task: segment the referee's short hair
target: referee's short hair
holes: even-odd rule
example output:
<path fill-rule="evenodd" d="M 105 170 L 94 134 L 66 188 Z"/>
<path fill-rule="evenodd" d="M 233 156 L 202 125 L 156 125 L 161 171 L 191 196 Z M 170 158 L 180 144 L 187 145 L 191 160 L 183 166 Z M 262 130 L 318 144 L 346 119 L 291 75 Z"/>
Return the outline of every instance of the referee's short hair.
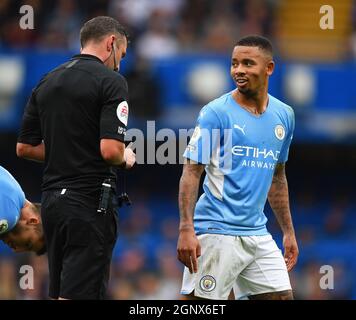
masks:
<path fill-rule="evenodd" d="M 127 32 L 123 26 L 116 20 L 110 17 L 106 16 L 98 16 L 86 22 L 83 26 L 80 31 L 80 41 L 82 49 L 89 41 L 100 41 L 102 37 L 113 33 L 115 34 L 119 34 L 124 37 L 128 38 Z"/>
<path fill-rule="evenodd" d="M 273 48 L 271 43 L 270 40 L 262 36 L 256 35 L 249 35 L 240 39 L 236 44 L 236 46 L 246 46 L 257 47 L 263 50 L 267 53 L 272 57 L 273 57 Z"/>

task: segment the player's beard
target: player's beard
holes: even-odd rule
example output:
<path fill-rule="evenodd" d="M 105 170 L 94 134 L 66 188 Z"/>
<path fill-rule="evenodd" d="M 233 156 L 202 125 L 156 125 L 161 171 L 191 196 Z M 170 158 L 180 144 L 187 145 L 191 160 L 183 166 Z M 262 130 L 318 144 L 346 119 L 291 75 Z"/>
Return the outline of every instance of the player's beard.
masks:
<path fill-rule="evenodd" d="M 252 90 L 251 88 L 240 88 L 238 85 L 237 87 L 238 91 L 247 98 L 251 98 L 255 96 L 256 96 L 257 92 L 256 90 Z"/>
<path fill-rule="evenodd" d="M 248 99 L 252 99 L 256 97 L 263 88 L 264 86 L 263 82 L 258 78 L 256 76 L 252 84 L 251 79 L 253 77 L 250 77 L 246 86 L 241 88 L 241 87 L 238 86 L 237 81 L 236 83 L 238 91 Z"/>

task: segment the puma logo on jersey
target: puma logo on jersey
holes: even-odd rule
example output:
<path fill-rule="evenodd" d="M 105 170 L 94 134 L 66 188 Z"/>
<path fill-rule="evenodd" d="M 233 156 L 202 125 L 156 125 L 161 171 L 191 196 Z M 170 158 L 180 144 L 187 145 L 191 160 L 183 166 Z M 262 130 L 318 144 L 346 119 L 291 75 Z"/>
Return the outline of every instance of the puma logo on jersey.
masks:
<path fill-rule="evenodd" d="M 244 130 L 246 125 L 245 125 L 242 127 L 238 126 L 240 125 L 234 124 L 234 128 L 238 129 L 239 130 L 245 135 L 245 131 Z"/>

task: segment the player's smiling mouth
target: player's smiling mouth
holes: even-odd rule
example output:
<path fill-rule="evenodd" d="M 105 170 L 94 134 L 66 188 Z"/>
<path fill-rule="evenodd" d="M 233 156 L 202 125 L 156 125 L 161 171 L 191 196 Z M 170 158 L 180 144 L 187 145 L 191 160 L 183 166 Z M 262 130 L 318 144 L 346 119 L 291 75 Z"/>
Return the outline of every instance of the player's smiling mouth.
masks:
<path fill-rule="evenodd" d="M 240 85 L 243 85 L 247 83 L 248 81 L 248 79 L 244 78 L 235 78 L 236 83 Z"/>

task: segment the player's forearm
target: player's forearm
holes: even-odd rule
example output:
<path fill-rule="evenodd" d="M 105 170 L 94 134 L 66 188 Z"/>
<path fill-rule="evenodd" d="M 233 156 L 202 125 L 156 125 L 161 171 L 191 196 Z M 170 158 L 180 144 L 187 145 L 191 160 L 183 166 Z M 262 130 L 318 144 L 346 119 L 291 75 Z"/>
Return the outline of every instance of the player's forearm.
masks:
<path fill-rule="evenodd" d="M 278 172 L 274 175 L 271 187 L 269 191 L 268 198 L 271 207 L 284 234 L 294 234 L 294 229 L 290 209 L 289 199 L 288 184 L 286 176 L 283 168 Z"/>
<path fill-rule="evenodd" d="M 180 221 L 179 230 L 193 228 L 193 223 L 194 211 L 198 195 L 199 185 L 201 175 L 201 171 L 197 169 L 194 165 L 185 165 L 182 176 L 180 180 L 178 203 L 179 201 Z"/>
<path fill-rule="evenodd" d="M 21 158 L 38 162 L 44 162 L 45 158 L 45 147 L 43 141 L 41 144 L 34 146 L 27 144 L 21 143 L 17 143 L 16 150 L 17 156 Z"/>

